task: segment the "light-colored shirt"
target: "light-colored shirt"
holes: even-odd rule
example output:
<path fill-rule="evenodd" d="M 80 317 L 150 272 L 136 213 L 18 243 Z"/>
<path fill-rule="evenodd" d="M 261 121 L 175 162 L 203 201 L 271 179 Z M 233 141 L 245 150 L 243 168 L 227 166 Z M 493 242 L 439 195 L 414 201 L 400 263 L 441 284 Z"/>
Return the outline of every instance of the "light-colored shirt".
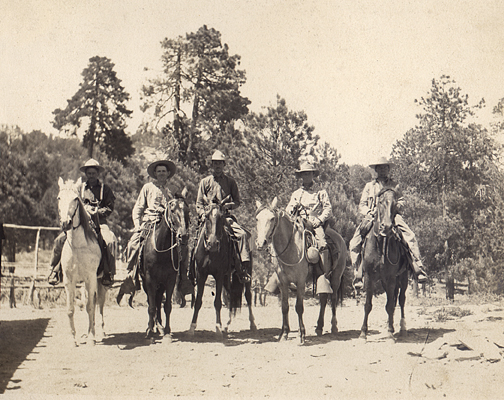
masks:
<path fill-rule="evenodd" d="M 158 214 L 156 211 L 158 207 L 166 207 L 170 199 L 173 199 L 173 195 L 168 188 L 167 185 L 163 186 L 156 182 L 149 182 L 143 186 L 140 192 L 132 211 L 132 217 L 135 228 L 139 228 L 143 222 L 150 221 L 156 221 Z"/>
<path fill-rule="evenodd" d="M 362 216 L 366 216 L 369 211 L 374 211 L 376 204 L 376 198 L 379 193 L 382 189 L 387 188 L 393 189 L 397 192 L 398 196 L 397 205 L 397 210 L 400 211 L 404 206 L 405 202 L 399 190 L 398 184 L 390 178 L 385 179 L 387 180 L 381 180 L 375 179 L 371 181 L 366 184 L 361 197 L 359 205 L 359 212 Z"/>
<path fill-rule="evenodd" d="M 332 209 L 328 194 L 327 194 L 326 190 L 314 190 L 313 186 L 310 188 L 301 187 L 292 194 L 290 201 L 286 207 L 286 213 L 292 214 L 296 206 L 300 204 L 302 207 L 306 209 L 308 216 L 313 216 L 318 218 L 323 225 L 332 215 Z"/>
<path fill-rule="evenodd" d="M 221 176 L 217 177 L 210 175 L 201 180 L 198 189 L 196 204 L 196 208 L 198 215 L 202 215 L 205 211 L 204 207 L 208 205 L 215 199 L 220 202 L 229 195 L 231 195 L 229 200 L 235 204 L 229 209 L 237 209 L 240 205 L 240 198 L 238 188 L 235 180 L 230 176 L 223 174 Z"/>

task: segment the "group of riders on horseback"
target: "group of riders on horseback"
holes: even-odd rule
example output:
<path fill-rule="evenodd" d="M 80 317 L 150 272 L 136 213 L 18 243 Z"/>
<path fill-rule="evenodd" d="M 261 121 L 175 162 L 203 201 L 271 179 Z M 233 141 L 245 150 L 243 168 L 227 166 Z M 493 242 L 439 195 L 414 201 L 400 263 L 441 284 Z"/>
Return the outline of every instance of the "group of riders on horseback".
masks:
<path fill-rule="evenodd" d="M 226 230 L 237 245 L 235 247 L 241 261 L 235 268 L 241 283 L 250 282 L 250 249 L 249 245 L 250 233 L 240 225 L 230 211 L 240 207 L 240 197 L 238 187 L 235 180 L 224 172 L 226 161 L 225 155 L 218 150 L 213 153 L 211 160 L 212 174 L 202 179 L 199 184 L 196 205 L 200 227 L 206 218 L 208 208 L 214 202 L 222 205 L 222 210 L 225 214 Z M 176 165 L 168 160 L 159 160 L 149 165 L 147 169 L 148 175 L 154 180 L 143 186 L 132 211 L 134 230 L 127 247 L 126 253 L 128 275 L 138 282 L 138 269 L 142 244 L 155 224 L 160 220 L 169 201 L 175 197 L 168 187 L 168 181 L 176 174 Z M 322 277 L 327 277 L 331 271 L 330 255 L 325 230 L 332 215 L 332 209 L 328 194 L 325 189 L 320 189 L 314 179 L 320 173 L 311 162 L 302 162 L 299 169 L 295 171 L 296 177 L 302 180 L 302 186 L 294 192 L 286 208 L 286 212 L 293 218 L 301 219 L 306 229 L 312 232 L 315 240 L 314 247 L 318 249 L 317 260 L 323 273 Z M 80 194 L 86 210 L 90 214 L 102 253 L 102 260 L 98 269 L 103 286 L 111 286 L 115 272 L 115 250 L 117 246 L 117 239 L 106 223 L 106 218 L 113 212 L 115 197 L 110 187 L 101 182 L 98 178 L 103 169 L 96 160 L 91 159 L 79 169 L 85 174 L 87 180 L 81 185 Z M 363 239 L 370 230 L 375 219 L 377 195 L 384 189 L 392 189 L 397 191 L 397 185 L 388 175 L 393 164 L 384 157 L 369 166 L 376 171 L 377 177 L 366 184 L 359 205 L 359 213 L 362 219 L 350 243 L 350 254 L 355 273 L 354 287 L 361 288 L 363 275 L 361 257 Z M 419 282 L 426 280 L 415 235 L 404 221 L 400 213 L 404 203 L 403 197 L 399 196 L 397 202 L 398 210 L 393 223 L 399 230 L 411 256 L 414 272 Z M 61 232 L 55 240 L 51 262 L 52 269 L 49 278 L 49 283 L 54 285 L 61 281 L 61 252 L 66 239 L 66 232 Z M 190 260 L 188 256 L 180 263 L 179 276 L 179 290 L 182 295 L 192 293 L 194 284 L 194 272 L 189 269 Z M 266 289 L 273 292 L 276 288 L 278 280 L 275 273 L 266 286 Z M 324 293 L 324 285 L 320 285 L 316 293 Z"/>

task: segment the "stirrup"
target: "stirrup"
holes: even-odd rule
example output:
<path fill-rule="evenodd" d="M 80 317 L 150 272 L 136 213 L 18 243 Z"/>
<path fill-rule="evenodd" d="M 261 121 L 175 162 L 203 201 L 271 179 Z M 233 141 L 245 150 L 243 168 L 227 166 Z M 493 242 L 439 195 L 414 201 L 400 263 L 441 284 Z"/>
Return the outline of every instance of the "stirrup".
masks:
<path fill-rule="evenodd" d="M 114 281 L 111 275 L 112 274 L 106 274 L 104 273 L 101 279 L 101 282 L 103 286 L 110 286 L 112 285 Z"/>
<path fill-rule="evenodd" d="M 427 282 L 427 277 L 425 273 L 423 272 L 419 272 L 417 275 L 417 279 L 418 283 L 423 283 Z"/>
<path fill-rule="evenodd" d="M 58 284 L 60 281 L 59 276 L 58 278 L 58 274 L 56 271 L 52 271 L 48 277 L 48 282 L 49 284 L 54 286 Z"/>

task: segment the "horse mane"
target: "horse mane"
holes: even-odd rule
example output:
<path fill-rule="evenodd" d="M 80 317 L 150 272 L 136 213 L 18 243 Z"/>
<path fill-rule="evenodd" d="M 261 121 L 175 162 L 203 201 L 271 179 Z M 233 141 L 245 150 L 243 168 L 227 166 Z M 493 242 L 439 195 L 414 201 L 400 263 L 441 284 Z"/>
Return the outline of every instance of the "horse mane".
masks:
<path fill-rule="evenodd" d="M 92 227 L 90 223 L 91 218 L 89 214 L 87 212 L 84 207 L 84 204 L 81 199 L 80 196 L 77 196 L 79 217 L 81 222 L 81 226 L 83 227 L 84 233 L 86 240 L 96 240 L 97 236 L 95 231 Z"/>

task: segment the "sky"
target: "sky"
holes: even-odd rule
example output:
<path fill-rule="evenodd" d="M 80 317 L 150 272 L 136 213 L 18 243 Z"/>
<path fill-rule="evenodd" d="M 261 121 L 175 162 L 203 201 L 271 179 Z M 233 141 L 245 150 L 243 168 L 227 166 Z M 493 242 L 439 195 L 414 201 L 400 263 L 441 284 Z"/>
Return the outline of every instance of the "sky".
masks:
<path fill-rule="evenodd" d="M 228 44 L 230 53 L 242 56 L 240 68 L 245 70 L 247 80 L 241 89 L 242 95 L 249 98 L 251 111 L 260 112 L 266 107 L 276 105 L 277 94 L 285 99 L 290 110 L 305 112 L 317 135 L 337 149 L 344 163 L 367 165 L 380 156 L 389 156 L 394 143 L 417 123 L 416 115 L 423 110 L 413 101 L 429 94 L 432 79 L 448 74 L 469 97 L 470 104 L 475 104 L 484 97 L 487 107 L 478 113 L 477 122 L 487 125 L 492 118 L 491 110 L 504 95 L 503 75 L 504 57 L 504 2 L 500 0 L 426 0 L 420 1 L 398 0 L 212 0 L 1 0 L 0 9 L 0 124 L 17 125 L 26 132 L 39 129 L 48 134 L 57 134 L 51 123 L 53 109 L 64 108 L 83 80 L 81 74 L 92 56 L 108 57 L 115 65 L 114 69 L 131 98 L 128 107 L 134 111 L 126 132 L 133 134 L 144 116 L 140 110 L 140 89 L 147 77 L 144 67 L 160 71 L 161 41 L 195 32 L 203 25 L 221 32 L 222 42 Z"/>

